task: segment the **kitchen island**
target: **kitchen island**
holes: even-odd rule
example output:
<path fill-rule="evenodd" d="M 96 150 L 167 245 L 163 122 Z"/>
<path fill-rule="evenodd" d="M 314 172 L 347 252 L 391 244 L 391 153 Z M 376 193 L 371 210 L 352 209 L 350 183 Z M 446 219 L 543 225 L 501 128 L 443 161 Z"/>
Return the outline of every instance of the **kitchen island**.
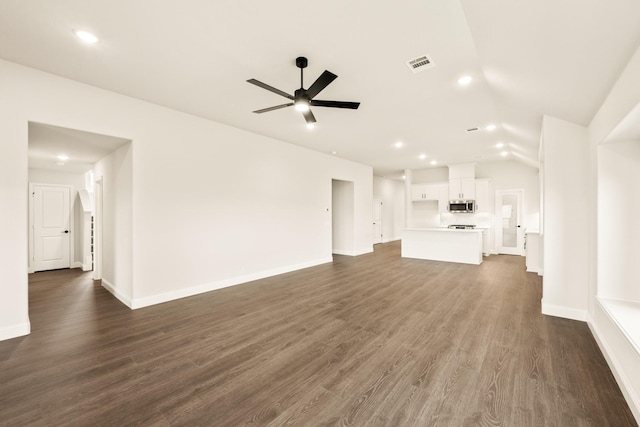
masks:
<path fill-rule="evenodd" d="M 418 228 L 402 230 L 401 245 L 401 257 L 473 264 L 478 265 L 482 263 L 483 237 L 483 231 L 479 229 Z"/>

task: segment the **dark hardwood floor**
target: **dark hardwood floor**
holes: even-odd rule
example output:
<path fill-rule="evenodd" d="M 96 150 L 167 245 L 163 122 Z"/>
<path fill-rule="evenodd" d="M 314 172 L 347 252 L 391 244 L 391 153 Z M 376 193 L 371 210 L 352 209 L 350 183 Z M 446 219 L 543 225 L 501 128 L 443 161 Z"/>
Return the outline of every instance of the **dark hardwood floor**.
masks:
<path fill-rule="evenodd" d="M 30 275 L 30 304 L 31 336 L 0 342 L 0 426 L 241 426 L 245 425 L 298 426 L 636 426 L 635 421 L 586 323 L 540 315 L 541 278 L 525 271 L 523 257 L 493 255 L 477 266 L 400 258 L 399 242 L 377 245 L 374 253 L 356 257 L 336 256 L 332 263 L 131 312 L 85 273 L 71 269 Z"/>

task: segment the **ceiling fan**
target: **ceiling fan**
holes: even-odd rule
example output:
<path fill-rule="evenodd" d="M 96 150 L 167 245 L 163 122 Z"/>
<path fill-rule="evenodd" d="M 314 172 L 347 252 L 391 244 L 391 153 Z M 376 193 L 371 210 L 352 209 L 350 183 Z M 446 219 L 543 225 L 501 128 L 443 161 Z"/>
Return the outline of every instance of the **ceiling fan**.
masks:
<path fill-rule="evenodd" d="M 313 127 L 316 120 L 310 108 L 311 106 L 353 109 L 358 109 L 360 102 L 349 102 L 318 100 L 312 99 L 338 77 L 326 69 L 308 89 L 304 89 L 303 82 L 303 70 L 308 66 L 308 61 L 306 57 L 298 57 L 296 60 L 296 65 L 300 70 L 300 89 L 296 89 L 293 96 L 285 92 L 259 81 L 255 79 L 250 79 L 246 81 L 250 83 L 287 98 L 293 102 L 253 111 L 259 114 L 292 106 L 298 111 L 302 112 L 308 127 Z"/>

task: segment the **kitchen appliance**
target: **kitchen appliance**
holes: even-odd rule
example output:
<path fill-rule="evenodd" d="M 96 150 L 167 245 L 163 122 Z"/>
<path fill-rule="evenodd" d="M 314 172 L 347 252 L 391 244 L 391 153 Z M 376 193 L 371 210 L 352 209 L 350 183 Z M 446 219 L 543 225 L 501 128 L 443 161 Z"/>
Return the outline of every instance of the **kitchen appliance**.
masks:
<path fill-rule="evenodd" d="M 472 230 L 476 228 L 476 226 L 474 225 L 469 225 L 456 224 L 452 225 L 449 225 L 448 228 L 451 229 L 470 229 Z"/>
<path fill-rule="evenodd" d="M 475 200 L 450 200 L 449 205 L 449 212 L 456 213 L 471 213 L 475 212 Z"/>

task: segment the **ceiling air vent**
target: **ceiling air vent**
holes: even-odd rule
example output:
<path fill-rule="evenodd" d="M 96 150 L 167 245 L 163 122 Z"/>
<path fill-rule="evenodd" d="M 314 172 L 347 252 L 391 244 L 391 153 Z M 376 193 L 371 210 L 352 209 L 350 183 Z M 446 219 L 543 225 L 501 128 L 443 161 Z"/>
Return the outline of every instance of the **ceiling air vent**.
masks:
<path fill-rule="evenodd" d="M 414 74 L 425 70 L 434 66 L 434 64 L 430 57 L 426 55 L 424 55 L 408 61 L 406 62 L 407 66 L 411 69 Z"/>

